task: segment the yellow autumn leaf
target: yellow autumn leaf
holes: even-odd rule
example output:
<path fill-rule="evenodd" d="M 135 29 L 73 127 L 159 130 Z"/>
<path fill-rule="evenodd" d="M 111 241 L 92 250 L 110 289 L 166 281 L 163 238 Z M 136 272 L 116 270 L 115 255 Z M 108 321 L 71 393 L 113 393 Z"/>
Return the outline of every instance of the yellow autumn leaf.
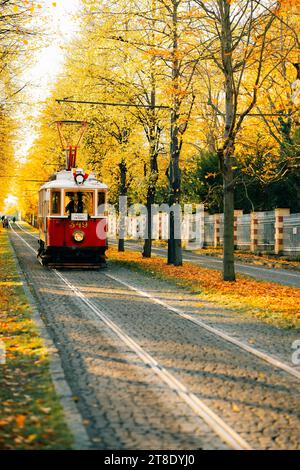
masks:
<path fill-rule="evenodd" d="M 51 409 L 52 408 L 47 407 L 49 408 L 45 407 L 40 407 L 40 409 L 43 413 L 48 414 L 50 413 Z"/>
<path fill-rule="evenodd" d="M 235 404 L 233 404 L 232 407 L 232 411 L 237 413 L 241 411 L 239 407 Z"/>
<path fill-rule="evenodd" d="M 22 429 L 24 427 L 26 419 L 26 416 L 22 415 L 17 415 L 15 418 L 16 423 L 18 428 Z"/>

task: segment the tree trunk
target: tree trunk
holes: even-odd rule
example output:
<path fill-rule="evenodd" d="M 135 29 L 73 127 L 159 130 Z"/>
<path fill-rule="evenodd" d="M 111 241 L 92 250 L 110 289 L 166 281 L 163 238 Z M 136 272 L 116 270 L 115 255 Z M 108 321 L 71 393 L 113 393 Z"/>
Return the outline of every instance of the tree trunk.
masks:
<path fill-rule="evenodd" d="M 154 71 L 152 67 L 151 74 L 151 106 L 149 110 L 149 128 L 148 132 L 150 164 L 150 173 L 147 191 L 147 200 L 146 204 L 147 210 L 147 237 L 144 241 L 144 244 L 142 256 L 150 259 L 152 251 L 152 206 L 155 202 L 156 186 L 158 178 L 158 165 L 157 161 L 158 153 L 158 144 L 160 136 L 160 131 L 157 124 L 157 120 L 155 112 L 156 98 L 156 85 Z M 154 67 L 153 61 L 151 66 Z"/>
<path fill-rule="evenodd" d="M 173 103 L 171 115 L 170 144 L 170 158 L 169 175 L 168 173 L 170 187 L 169 204 L 171 209 L 173 204 L 180 204 L 181 178 L 179 163 L 180 152 L 179 139 L 179 128 L 178 124 L 180 104 L 178 91 L 179 87 L 180 64 L 178 58 L 178 2 L 173 0 L 172 5 L 173 10 L 172 15 L 173 38 L 172 51 L 172 84 L 174 89 L 173 94 Z M 175 220 L 174 213 L 170 211 L 169 226 L 170 235 L 168 242 L 168 264 L 173 264 L 176 266 L 182 266 L 181 234 L 175 234 Z"/>
<path fill-rule="evenodd" d="M 118 252 L 124 252 L 125 250 L 124 238 L 119 238 L 118 243 Z"/>
<path fill-rule="evenodd" d="M 152 239 L 153 238 L 149 237 L 148 238 L 144 240 L 144 243 L 142 255 L 145 258 L 151 258 L 152 250 Z M 149 223 L 148 225 L 148 231 L 149 229 Z M 149 217 L 149 212 L 148 214 L 148 219 Z"/>
<path fill-rule="evenodd" d="M 223 279 L 226 281 L 235 281 L 234 252 L 234 185 L 233 181 L 234 177 L 233 171 L 234 139 L 233 132 L 235 124 L 236 115 L 235 96 L 234 76 L 232 60 L 232 35 L 230 15 L 230 2 L 224 1 L 224 7 L 222 13 L 223 17 L 222 22 L 222 58 L 225 76 L 225 116 L 224 145 L 221 153 L 222 155 L 221 164 L 223 172 L 223 181 L 224 221 L 223 263 Z"/>
<path fill-rule="evenodd" d="M 170 264 L 174 264 L 175 260 L 175 252 L 174 233 L 174 216 L 172 212 L 170 212 L 169 221 L 169 229 L 168 248 L 168 256 L 167 263 Z"/>
<path fill-rule="evenodd" d="M 147 210 L 147 238 L 145 238 L 142 256 L 146 258 L 150 258 L 152 253 L 152 229 L 153 225 L 152 214 L 152 206 L 155 202 L 156 186 L 158 178 L 158 172 L 157 157 L 158 155 L 156 151 L 156 141 L 154 145 L 150 145 L 150 154 L 151 152 L 150 161 L 150 180 L 148 185 L 147 194 L 147 200 L 146 204 Z"/>
<path fill-rule="evenodd" d="M 152 193 L 150 196 L 148 191 L 147 197 L 147 201 L 146 205 L 147 209 L 147 233 L 148 235 L 146 239 L 145 237 L 143 249 L 142 256 L 146 258 L 151 258 L 152 250 L 152 209 L 152 204 L 154 204 L 154 196 Z"/>
<path fill-rule="evenodd" d="M 224 194 L 223 198 L 224 202 L 224 231 L 223 254 L 223 279 L 226 281 L 235 281 L 234 254 L 234 198 L 233 175 L 233 171 L 230 163 L 227 165 L 225 164 L 223 176 L 223 184 Z"/>
<path fill-rule="evenodd" d="M 118 251 L 120 252 L 124 252 L 125 250 L 125 241 L 124 243 L 125 230 L 126 220 L 125 207 L 122 207 L 119 200 L 119 228 Z M 119 164 L 120 175 L 120 179 L 119 196 L 126 197 L 127 195 L 127 184 L 126 180 L 127 174 L 127 167 L 126 163 L 123 159 Z"/>
<path fill-rule="evenodd" d="M 172 207 L 179 206 L 180 202 L 180 191 L 181 181 L 179 163 L 179 158 L 178 139 L 175 132 L 171 140 L 171 149 L 173 144 L 177 145 L 177 152 L 173 152 L 173 157 L 171 160 L 169 172 L 170 188 L 169 204 L 170 208 L 169 227 L 168 252 L 168 264 L 172 264 L 176 266 L 182 266 L 182 258 L 181 237 L 180 228 L 181 220 L 176 221 L 174 211 L 172 211 Z M 175 223 L 177 223 L 177 230 L 175 234 Z M 176 215 L 179 217 L 179 214 Z M 172 150 L 171 153 L 172 156 Z"/>

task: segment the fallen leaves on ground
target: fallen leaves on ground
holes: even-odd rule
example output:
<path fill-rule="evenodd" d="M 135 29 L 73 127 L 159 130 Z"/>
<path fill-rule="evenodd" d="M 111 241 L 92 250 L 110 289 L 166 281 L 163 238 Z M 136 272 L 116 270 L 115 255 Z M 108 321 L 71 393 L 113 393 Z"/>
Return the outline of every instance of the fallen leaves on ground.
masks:
<path fill-rule="evenodd" d="M 108 258 L 115 261 L 120 261 L 128 265 L 139 267 L 144 269 L 159 276 L 173 280 L 200 292 L 208 300 L 241 312 L 248 311 L 255 315 L 268 321 L 272 321 L 281 326 L 295 327 L 300 325 L 300 290 L 296 288 L 284 286 L 270 282 L 257 281 L 246 277 L 238 276 L 236 282 L 226 282 L 222 280 L 220 272 L 215 270 L 203 268 L 192 263 L 186 262 L 182 266 L 176 267 L 172 265 L 167 265 L 165 259 L 156 256 L 152 258 L 142 258 L 140 253 L 127 251 L 119 253 L 115 248 L 108 249 Z"/>
<path fill-rule="evenodd" d="M 6 355 L 6 364 L 0 364 L 0 449 L 63 449 L 70 448 L 72 439 L 64 422 L 63 414 L 52 383 L 48 366 L 47 352 L 31 318 L 31 310 L 23 291 L 21 282 L 18 275 L 6 232 L 0 229 L 0 340 L 5 343 Z"/>

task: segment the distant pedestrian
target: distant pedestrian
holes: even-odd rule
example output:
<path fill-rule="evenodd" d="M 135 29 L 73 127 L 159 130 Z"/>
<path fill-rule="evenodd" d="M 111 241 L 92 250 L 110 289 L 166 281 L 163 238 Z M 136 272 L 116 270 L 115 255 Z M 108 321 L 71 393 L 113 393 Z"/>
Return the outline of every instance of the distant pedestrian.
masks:
<path fill-rule="evenodd" d="M 16 221 L 16 217 L 13 217 L 13 223 L 17 222 Z"/>

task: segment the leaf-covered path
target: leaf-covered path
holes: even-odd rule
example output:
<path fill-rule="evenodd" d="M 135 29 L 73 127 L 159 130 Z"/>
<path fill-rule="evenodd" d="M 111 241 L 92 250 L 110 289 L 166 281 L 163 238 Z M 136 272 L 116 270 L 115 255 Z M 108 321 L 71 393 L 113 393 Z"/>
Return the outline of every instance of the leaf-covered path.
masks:
<path fill-rule="evenodd" d="M 0 339 L 5 346 L 6 353 L 4 365 L 0 363 L 0 449 L 63 449 L 70 448 L 72 444 L 72 438 L 64 420 L 63 413 L 50 376 L 47 351 L 34 323 L 31 308 L 24 293 L 21 280 L 17 271 L 10 244 L 6 232 L 0 229 Z"/>

